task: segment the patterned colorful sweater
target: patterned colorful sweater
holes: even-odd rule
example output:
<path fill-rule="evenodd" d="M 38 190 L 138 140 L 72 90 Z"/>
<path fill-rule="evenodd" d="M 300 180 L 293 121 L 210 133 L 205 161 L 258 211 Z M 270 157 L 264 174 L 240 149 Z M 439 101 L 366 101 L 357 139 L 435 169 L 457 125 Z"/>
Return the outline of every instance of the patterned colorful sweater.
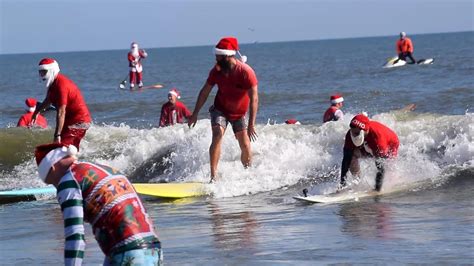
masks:
<path fill-rule="evenodd" d="M 116 253 L 138 248 L 142 245 L 159 241 L 152 224 L 142 204 L 133 187 L 126 177 L 116 170 L 106 166 L 82 162 L 75 162 L 60 180 L 57 190 L 57 198 L 63 214 L 65 235 L 65 265 L 81 265 L 83 260 L 85 247 L 84 228 L 84 221 L 92 225 L 94 235 L 106 257 Z"/>

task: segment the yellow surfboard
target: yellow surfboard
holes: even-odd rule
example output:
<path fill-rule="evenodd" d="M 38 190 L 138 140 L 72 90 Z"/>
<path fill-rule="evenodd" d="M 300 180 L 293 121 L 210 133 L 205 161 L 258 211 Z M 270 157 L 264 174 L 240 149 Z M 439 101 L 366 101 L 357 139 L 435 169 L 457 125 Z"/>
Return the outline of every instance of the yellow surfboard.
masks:
<path fill-rule="evenodd" d="M 192 182 L 190 183 L 137 183 L 133 184 L 137 193 L 152 196 L 164 198 L 179 198 L 194 197 L 203 196 L 208 194 L 206 190 L 206 184 L 197 182 Z"/>

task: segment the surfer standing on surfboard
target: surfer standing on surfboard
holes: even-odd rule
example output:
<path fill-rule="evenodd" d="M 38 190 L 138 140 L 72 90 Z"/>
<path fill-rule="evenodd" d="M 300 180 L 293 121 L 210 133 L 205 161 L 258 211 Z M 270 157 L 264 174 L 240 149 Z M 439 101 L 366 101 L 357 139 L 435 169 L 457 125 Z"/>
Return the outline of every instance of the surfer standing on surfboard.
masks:
<path fill-rule="evenodd" d="M 211 70 L 206 82 L 200 91 L 192 116 L 188 119 L 188 125 L 192 128 L 196 124 L 199 112 L 206 101 L 213 87 L 217 84 L 218 90 L 213 105 L 209 110 L 211 116 L 212 136 L 212 142 L 209 150 L 210 156 L 211 183 L 217 179 L 217 167 L 220 155 L 222 139 L 224 135 L 227 125 L 230 123 L 241 150 L 241 161 L 244 167 L 249 167 L 251 164 L 251 147 L 250 142 L 257 140 L 257 134 L 255 130 L 255 124 L 258 107 L 258 82 L 254 70 L 246 63 L 247 57 L 240 54 L 237 39 L 233 37 L 225 37 L 219 41 L 214 50 L 216 60 L 216 64 Z M 249 120 L 247 125 L 246 112 L 249 111 Z M 235 56 L 237 52 L 242 60 L 237 60 Z"/>
<path fill-rule="evenodd" d="M 88 108 L 79 88 L 67 77 L 61 74 L 58 63 L 54 59 L 48 58 L 44 58 L 39 63 L 39 73 L 40 79 L 44 82 L 47 89 L 47 93 L 46 97 L 40 106 L 33 112 L 33 123 L 35 123 L 38 115 L 52 104 L 57 109 L 56 121 L 56 125 L 54 133 L 54 142 L 74 145 L 78 150 L 81 141 L 90 125 L 91 121 L 91 117 Z"/>
<path fill-rule="evenodd" d="M 413 56 L 414 48 L 411 39 L 407 37 L 405 32 L 401 32 L 399 40 L 397 40 L 396 44 L 396 48 L 398 56 L 398 60 L 395 63 L 399 60 L 404 60 L 405 62 L 407 57 L 411 59 L 411 64 L 416 64 L 416 61 Z"/>
<path fill-rule="evenodd" d="M 130 70 L 129 74 L 130 82 L 130 90 L 134 90 L 135 84 L 138 84 L 138 87 L 141 88 L 143 87 L 142 76 L 143 78 L 143 67 L 140 61 L 148 56 L 145 50 L 143 49 L 139 49 L 139 47 L 137 43 L 136 42 L 132 42 L 130 51 L 129 52 L 127 57 L 128 57 L 129 64 Z"/>
<path fill-rule="evenodd" d="M 350 168 L 350 170 L 353 175 L 360 175 L 360 169 L 358 159 L 364 157 L 370 157 L 374 158 L 377 169 L 377 172 L 375 180 L 375 190 L 380 191 L 382 186 L 385 170 L 385 164 L 388 159 L 396 158 L 399 146 L 399 139 L 395 132 L 386 126 L 376 121 L 371 120 L 364 114 L 358 114 L 350 121 L 350 128 L 345 137 L 344 152 L 341 170 L 341 178 L 340 183 L 343 188 L 346 184 L 345 177 Z"/>
<path fill-rule="evenodd" d="M 343 113 L 341 109 L 343 105 L 344 100 L 342 96 L 338 94 L 330 96 L 330 98 L 331 106 L 327 109 L 323 116 L 323 123 L 325 123 L 331 121 L 336 121 L 342 118 L 344 114 Z"/>
<path fill-rule="evenodd" d="M 179 123 L 181 124 L 185 122 L 184 120 L 189 118 L 191 116 L 191 112 L 188 109 L 185 104 L 179 101 L 180 97 L 180 93 L 175 87 L 168 92 L 168 101 L 162 106 L 160 118 L 160 127 L 170 126 Z"/>
<path fill-rule="evenodd" d="M 125 265 L 132 261 L 134 265 L 162 265 L 161 245 L 154 228 L 153 224 L 133 186 L 126 177 L 115 169 L 107 166 L 77 161 L 77 150 L 74 145 L 65 146 L 59 143 L 54 143 L 37 146 L 35 150 L 35 156 L 38 167 L 39 176 L 45 183 L 54 185 L 57 190 L 57 199 L 61 207 L 64 221 L 64 265 L 82 265 L 86 244 L 84 222 L 90 223 L 95 237 L 102 251 L 106 256 L 104 265 Z"/>

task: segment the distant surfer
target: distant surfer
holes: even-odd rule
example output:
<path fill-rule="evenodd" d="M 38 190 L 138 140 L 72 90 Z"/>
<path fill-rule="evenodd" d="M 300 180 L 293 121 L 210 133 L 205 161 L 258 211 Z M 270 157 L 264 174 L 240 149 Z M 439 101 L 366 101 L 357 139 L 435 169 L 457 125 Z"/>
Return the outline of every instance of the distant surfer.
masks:
<path fill-rule="evenodd" d="M 396 158 L 399 146 L 399 141 L 398 137 L 394 131 L 379 122 L 371 120 L 364 114 L 358 114 L 350 121 L 350 128 L 345 137 L 344 152 L 341 170 L 341 178 L 340 183 L 342 187 L 346 186 L 346 173 L 350 170 L 353 175 L 359 175 L 360 171 L 359 163 L 358 159 L 364 157 L 370 157 L 374 158 L 377 171 L 375 182 L 375 190 L 380 191 L 382 186 L 385 170 L 385 164 L 388 159 Z"/>
<path fill-rule="evenodd" d="M 162 106 L 160 118 L 160 127 L 170 126 L 175 124 L 180 123 L 180 124 L 185 123 L 185 119 L 188 119 L 191 115 L 191 113 L 184 103 L 177 100 L 181 98 L 180 93 L 175 87 L 168 92 L 168 101 Z"/>
<path fill-rule="evenodd" d="M 28 98 L 25 100 L 26 108 L 26 113 L 21 116 L 17 124 L 17 127 L 25 127 L 29 128 L 37 126 L 35 127 L 47 128 L 48 124 L 47 119 L 43 116 L 39 114 L 37 115 L 35 123 L 33 123 L 32 119 L 35 109 L 36 111 L 37 100 L 34 98 Z"/>
<path fill-rule="evenodd" d="M 301 125 L 301 124 L 298 120 L 291 118 L 293 119 L 289 119 L 285 121 L 285 124 L 296 125 Z"/>
<path fill-rule="evenodd" d="M 135 84 L 138 84 L 138 87 L 141 88 L 143 87 L 143 83 L 142 79 L 143 73 L 143 67 L 141 61 L 143 59 L 147 57 L 148 55 L 144 49 L 139 49 L 139 47 L 137 43 L 132 41 L 131 48 L 128 54 L 128 58 L 130 70 L 129 74 L 130 84 L 130 90 L 134 90 Z"/>
<path fill-rule="evenodd" d="M 95 237 L 105 257 L 104 265 L 129 265 L 132 261 L 134 265 L 162 265 L 161 256 L 161 245 L 154 228 L 154 226 L 133 186 L 125 176 L 113 168 L 103 165 L 76 161 L 77 150 L 74 145 L 64 146 L 58 143 L 36 146 L 35 153 L 39 176 L 45 183 L 54 185 L 57 189 L 57 199 L 61 207 L 64 223 L 64 265 L 82 265 L 86 247 L 84 222 L 90 223 Z"/>
<path fill-rule="evenodd" d="M 74 82 L 64 75 L 60 73 L 60 69 L 58 63 L 54 59 L 48 58 L 44 58 L 39 63 L 39 73 L 40 79 L 44 82 L 47 89 L 47 93 L 46 97 L 39 107 L 34 111 L 33 118 L 33 123 L 37 120 L 37 116 L 48 107 L 52 104 L 57 109 L 56 121 L 56 125 L 54 133 L 54 142 L 74 145 L 79 149 L 80 142 L 85 135 L 87 130 L 90 126 L 91 118 L 88 108 L 80 90 Z"/>
<path fill-rule="evenodd" d="M 193 113 L 188 121 L 188 125 L 192 127 L 196 124 L 199 112 L 206 101 L 213 87 L 217 84 L 218 88 L 217 94 L 212 105 L 209 110 L 211 116 L 212 138 L 212 142 L 209 150 L 210 158 L 211 182 L 216 180 L 217 176 L 217 167 L 221 151 L 221 145 L 224 134 L 228 124 L 230 123 L 241 150 L 241 161 L 244 167 L 248 168 L 251 164 L 251 147 L 250 142 L 257 140 L 257 134 L 255 128 L 255 124 L 258 107 L 258 82 L 254 71 L 246 62 L 247 57 L 240 54 L 237 39 L 233 37 L 225 37 L 219 41 L 214 50 L 216 60 L 216 64 L 211 70 L 207 80 L 200 91 Z M 249 120 L 247 125 L 246 112 L 249 111 Z M 237 60 L 235 54 L 239 54 L 241 60 Z"/>
<path fill-rule="evenodd" d="M 398 58 L 395 62 L 397 64 L 398 60 L 402 60 L 406 61 L 407 56 L 411 60 L 411 64 L 415 64 L 417 62 L 416 61 L 413 56 L 414 49 L 413 44 L 410 38 L 406 36 L 406 32 L 402 32 L 401 31 L 399 40 L 397 40 L 396 44 L 396 48 L 398 56 Z"/>
<path fill-rule="evenodd" d="M 330 101 L 331 105 L 326 111 L 323 116 L 323 123 L 325 123 L 331 121 L 336 121 L 342 118 L 344 114 L 343 113 L 341 109 L 343 105 L 344 100 L 342 96 L 338 94 L 330 96 Z"/>

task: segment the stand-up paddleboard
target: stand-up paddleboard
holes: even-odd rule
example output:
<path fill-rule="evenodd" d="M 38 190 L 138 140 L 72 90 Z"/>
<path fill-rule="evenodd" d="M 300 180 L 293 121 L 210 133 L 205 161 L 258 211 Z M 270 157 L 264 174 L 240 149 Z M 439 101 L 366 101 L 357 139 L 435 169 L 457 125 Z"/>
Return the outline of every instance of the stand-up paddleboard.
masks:
<path fill-rule="evenodd" d="M 394 56 L 396 57 L 389 58 L 385 64 L 384 63 L 383 68 L 391 68 L 403 66 L 407 64 L 406 61 L 400 59 L 399 61 L 398 56 Z"/>
<path fill-rule="evenodd" d="M 208 194 L 205 183 L 193 182 L 191 183 L 139 183 L 133 184 L 137 193 L 156 197 L 165 198 L 178 198 L 195 197 L 204 196 Z"/>
<path fill-rule="evenodd" d="M 403 66 L 407 65 L 407 62 L 398 58 L 398 56 L 394 56 L 396 57 L 389 58 L 385 64 L 384 64 L 383 68 L 391 68 Z M 428 58 L 426 59 L 422 59 L 418 60 L 416 64 L 421 65 L 428 65 L 433 64 L 435 59 L 433 58 Z"/>
<path fill-rule="evenodd" d="M 152 89 L 160 89 L 164 87 L 164 85 L 160 84 L 153 84 L 155 85 L 145 86 L 141 88 L 128 89 L 124 87 L 120 87 L 120 89 L 125 90 L 127 90 L 131 92 L 141 92 L 145 90 Z"/>
<path fill-rule="evenodd" d="M 332 194 L 324 195 L 301 196 L 294 196 L 293 198 L 300 201 L 311 203 L 324 203 L 322 204 L 336 203 L 352 201 L 357 201 L 362 198 L 372 197 L 376 196 L 381 195 L 380 192 L 372 191 L 365 191 L 361 192 L 353 191 L 344 191 L 342 192 L 337 192 Z"/>

